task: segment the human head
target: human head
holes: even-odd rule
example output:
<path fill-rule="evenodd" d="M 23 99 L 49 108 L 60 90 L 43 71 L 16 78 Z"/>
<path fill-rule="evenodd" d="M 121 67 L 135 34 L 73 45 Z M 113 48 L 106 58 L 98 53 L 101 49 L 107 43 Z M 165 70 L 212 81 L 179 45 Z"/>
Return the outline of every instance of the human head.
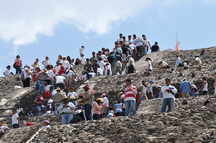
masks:
<path fill-rule="evenodd" d="M 126 85 L 130 85 L 132 83 L 131 80 L 132 79 L 126 79 Z"/>
<path fill-rule="evenodd" d="M 56 91 L 59 92 L 62 90 L 59 88 L 57 88 Z"/>
<path fill-rule="evenodd" d="M 11 68 L 11 66 L 9 65 L 6 67 L 9 71 Z"/>
<path fill-rule="evenodd" d="M 205 77 L 202 78 L 203 81 L 207 81 L 207 78 Z"/>
<path fill-rule="evenodd" d="M 142 83 L 142 85 L 147 86 L 147 82 L 143 80 Z"/>
<path fill-rule="evenodd" d="M 16 59 L 20 59 L 20 55 L 18 55 L 17 54 Z"/>
<path fill-rule="evenodd" d="M 131 40 L 132 36 L 130 35 L 128 35 L 128 40 Z"/>
<path fill-rule="evenodd" d="M 133 35 L 133 39 L 136 39 L 137 38 L 135 34 Z"/>
<path fill-rule="evenodd" d="M 123 34 L 121 32 L 119 35 L 119 38 L 122 38 L 123 36 Z"/>
<path fill-rule="evenodd" d="M 142 37 L 145 41 L 147 39 L 146 35 L 142 35 Z"/>
<path fill-rule="evenodd" d="M 95 52 L 92 52 L 92 55 L 93 57 L 97 55 L 96 54 Z"/>
<path fill-rule="evenodd" d="M 168 78 L 166 78 L 165 81 L 166 85 L 170 85 L 171 84 L 171 80 Z"/>
<path fill-rule="evenodd" d="M 155 45 L 158 45 L 158 42 L 155 42 Z"/>
<path fill-rule="evenodd" d="M 62 59 L 62 55 L 58 55 L 58 59 Z"/>

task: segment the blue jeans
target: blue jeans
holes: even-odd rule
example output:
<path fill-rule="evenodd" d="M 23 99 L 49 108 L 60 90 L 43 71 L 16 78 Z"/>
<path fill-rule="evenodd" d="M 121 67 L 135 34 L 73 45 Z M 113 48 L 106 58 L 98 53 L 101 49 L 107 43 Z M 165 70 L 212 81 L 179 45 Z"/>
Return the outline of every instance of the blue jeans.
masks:
<path fill-rule="evenodd" d="M 73 117 L 73 114 L 62 114 L 61 116 L 61 120 L 63 124 L 68 124 L 72 121 Z"/>
<path fill-rule="evenodd" d="M 175 103 L 173 98 L 164 98 L 162 103 L 161 112 L 169 112 L 173 111 L 175 107 Z"/>
<path fill-rule="evenodd" d="M 45 85 L 44 81 L 42 81 L 38 80 L 36 84 L 36 90 L 38 90 L 42 95 L 44 93 L 45 89 Z"/>
<path fill-rule="evenodd" d="M 92 120 L 92 114 L 91 109 L 92 111 L 92 106 L 89 104 L 85 104 L 84 107 L 86 120 Z"/>
<path fill-rule="evenodd" d="M 136 111 L 136 101 L 134 100 L 127 100 L 129 101 L 125 101 L 124 103 L 126 107 L 125 112 L 125 116 L 130 116 L 135 115 Z"/>

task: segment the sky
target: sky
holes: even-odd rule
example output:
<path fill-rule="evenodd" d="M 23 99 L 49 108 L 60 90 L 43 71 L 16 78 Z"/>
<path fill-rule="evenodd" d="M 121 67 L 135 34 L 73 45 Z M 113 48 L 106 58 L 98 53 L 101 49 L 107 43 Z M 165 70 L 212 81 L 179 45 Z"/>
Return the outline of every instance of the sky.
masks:
<path fill-rule="evenodd" d="M 145 34 L 153 45 L 156 40 L 162 49 L 174 49 L 176 41 L 176 33 L 178 33 L 178 39 L 181 44 L 181 48 L 185 50 L 199 48 L 205 48 L 216 45 L 216 20 L 214 15 L 216 12 L 216 0 L 108 0 L 93 0 L 89 1 L 85 0 L 81 0 L 77 1 L 73 0 L 0 0 L 0 46 L 1 50 L 0 55 L 0 74 L 4 71 L 6 65 L 12 65 L 17 54 L 21 55 L 24 64 L 32 64 L 35 58 L 40 58 L 42 61 L 45 56 L 49 56 L 53 62 L 60 53 L 65 56 L 78 57 L 79 53 L 79 49 L 81 45 L 85 45 L 87 55 L 102 48 L 113 48 L 113 44 L 120 32 L 125 35 L 132 34 L 140 35 Z"/>

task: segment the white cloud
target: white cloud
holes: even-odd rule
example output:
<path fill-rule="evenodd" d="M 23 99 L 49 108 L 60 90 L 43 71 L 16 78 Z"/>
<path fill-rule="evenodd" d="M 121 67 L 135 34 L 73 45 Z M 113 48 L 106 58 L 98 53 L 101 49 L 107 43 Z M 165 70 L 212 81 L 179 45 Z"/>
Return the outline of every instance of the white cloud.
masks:
<path fill-rule="evenodd" d="M 37 40 L 37 36 L 41 34 L 42 35 L 50 36 L 54 34 L 55 28 L 61 22 L 69 24 L 75 26 L 80 30 L 84 32 L 95 32 L 100 34 L 106 32 L 110 29 L 113 22 L 124 20 L 140 11 L 151 3 L 152 0 L 88 0 L 0 0 L 0 7 L 1 11 L 0 16 L 0 39 L 13 43 L 13 45 L 18 46 L 34 42 Z"/>

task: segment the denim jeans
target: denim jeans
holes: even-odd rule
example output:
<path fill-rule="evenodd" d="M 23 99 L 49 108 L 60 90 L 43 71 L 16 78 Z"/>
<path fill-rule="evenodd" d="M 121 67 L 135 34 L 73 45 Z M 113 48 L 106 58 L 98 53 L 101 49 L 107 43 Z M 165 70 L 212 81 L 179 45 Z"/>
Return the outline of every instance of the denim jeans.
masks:
<path fill-rule="evenodd" d="M 44 81 L 42 81 L 38 80 L 36 84 L 36 90 L 38 90 L 42 95 L 44 93 L 45 89 L 45 85 Z"/>
<path fill-rule="evenodd" d="M 84 107 L 86 120 L 92 120 L 92 114 L 91 109 L 92 111 L 92 106 L 89 104 L 85 104 Z"/>
<path fill-rule="evenodd" d="M 73 114 L 62 114 L 61 117 L 62 124 L 68 124 L 72 121 L 73 117 Z"/>
<path fill-rule="evenodd" d="M 173 111 L 175 107 L 175 103 L 173 98 L 164 98 L 162 103 L 161 112 L 169 112 Z"/>
<path fill-rule="evenodd" d="M 136 111 L 136 101 L 134 100 L 127 100 L 129 101 L 125 101 L 124 103 L 126 107 L 125 112 L 125 116 L 130 116 L 135 115 Z"/>

